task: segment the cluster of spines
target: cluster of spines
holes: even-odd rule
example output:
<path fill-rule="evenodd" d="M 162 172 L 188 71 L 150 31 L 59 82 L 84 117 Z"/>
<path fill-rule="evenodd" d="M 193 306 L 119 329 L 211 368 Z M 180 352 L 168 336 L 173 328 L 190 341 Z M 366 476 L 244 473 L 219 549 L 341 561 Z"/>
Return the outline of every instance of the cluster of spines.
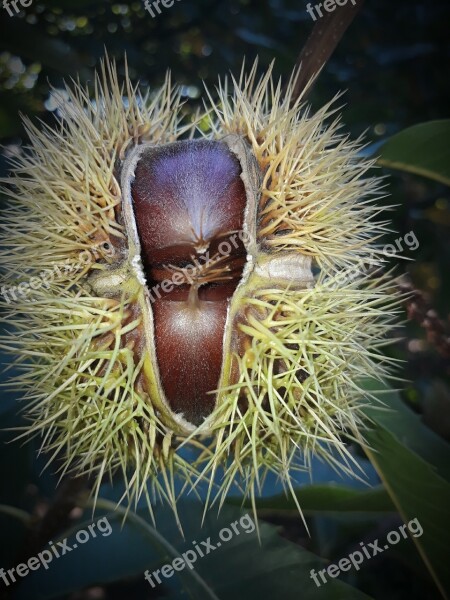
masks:
<path fill-rule="evenodd" d="M 18 316 L 10 321 L 15 330 L 2 336 L 0 347 L 21 357 L 21 374 L 16 376 L 14 385 L 23 395 L 27 419 L 31 422 L 19 436 L 38 437 L 49 464 L 58 459 L 63 459 L 59 472 L 94 476 L 93 495 L 97 497 L 102 481 L 118 472 L 122 473 L 125 486 L 124 500 L 129 508 L 144 495 L 151 512 L 155 497 L 160 497 L 176 510 L 175 473 L 182 473 L 186 481 L 191 483 L 198 475 L 195 466 L 174 451 L 171 436 L 160 420 L 140 382 L 145 355 L 136 365 L 133 350 L 122 343 L 125 334 L 139 325 L 138 320 L 129 322 L 126 302 L 67 293 L 56 302 L 37 294 L 33 302 L 17 307 Z M 152 492 L 147 487 L 150 481 Z"/>
<path fill-rule="evenodd" d="M 145 494 L 151 511 L 153 504 L 146 484 L 151 481 L 154 495 L 162 497 L 176 510 L 174 473 L 179 470 L 188 481 L 195 475 L 195 468 L 178 455 L 167 441 L 170 436 L 159 420 L 148 397 L 137 383 L 142 369 L 142 360 L 135 364 L 132 350 L 122 343 L 124 333 L 138 325 L 133 322 L 127 324 L 127 307 L 133 298 L 117 300 L 93 297 L 85 277 L 93 269 L 104 268 L 111 258 L 111 240 L 125 238 L 120 222 L 121 192 L 115 171 L 130 145 L 149 139 L 155 143 L 170 143 L 185 132 L 179 121 L 180 95 L 172 88 L 169 76 L 157 94 L 142 97 L 126 75 L 124 85 L 120 85 L 115 65 L 105 61 L 94 83 L 93 96 L 79 84 L 60 95 L 59 121 L 53 128 L 45 125 L 40 129 L 25 120 L 31 146 L 13 161 L 13 176 L 3 181 L 9 202 L 4 214 L 1 263 L 5 294 L 0 298 L 7 330 L 0 338 L 0 348 L 16 356 L 15 363 L 19 373 L 9 385 L 22 394 L 25 414 L 30 423 L 24 435 L 39 437 L 50 462 L 62 458 L 61 474 L 68 472 L 95 476 L 94 494 L 98 494 L 101 481 L 119 470 L 123 473 L 128 507 Z M 19 292 L 19 284 L 34 279 L 39 280 L 36 288 L 29 287 L 25 295 Z"/>
<path fill-rule="evenodd" d="M 255 495 L 261 491 L 261 483 L 269 472 L 276 474 L 287 487 L 292 487 L 292 475 L 297 470 L 309 470 L 312 456 L 318 456 L 338 471 L 355 474 L 359 469 L 348 446 L 350 441 L 363 442 L 364 421 L 361 411 L 369 396 L 363 387 L 363 380 L 373 378 L 380 381 L 390 375 L 391 362 L 380 351 L 387 343 L 386 334 L 397 322 L 398 298 L 391 278 L 381 275 L 377 278 L 367 276 L 362 280 L 354 280 L 341 287 L 334 277 L 321 277 L 313 289 L 303 290 L 260 289 L 242 301 L 247 319 L 238 326 L 249 341 L 244 356 L 234 356 L 239 366 L 240 378 L 235 384 L 219 391 L 222 400 L 210 419 L 215 425 L 215 433 L 204 474 L 216 472 L 218 464 L 223 467 L 222 484 L 216 496 L 222 504 L 232 482 L 241 479 L 244 493 L 255 502 Z"/>
<path fill-rule="evenodd" d="M 352 141 L 340 132 L 340 119 L 336 115 L 336 97 L 313 114 L 301 95 L 294 98 L 295 81 L 299 73 L 294 73 L 287 86 L 273 80 L 273 66 L 257 81 L 257 62 L 248 74 L 242 73 L 239 80 L 232 78 L 231 93 L 227 81 L 219 85 L 217 102 L 209 96 L 215 118 L 210 128 L 218 138 L 225 133 L 239 133 L 248 140 L 264 174 L 259 215 L 261 225 L 258 234 L 258 242 L 272 251 L 297 251 L 312 257 L 317 265 L 331 275 L 366 258 L 369 253 L 379 265 L 383 260 L 377 242 L 388 230 L 389 220 L 375 220 L 387 207 L 381 208 L 377 202 L 381 197 L 380 179 L 365 175 L 374 166 L 375 160 L 361 158 L 362 140 Z"/>
<path fill-rule="evenodd" d="M 14 177 L 3 181 L 6 185 L 5 192 L 10 199 L 6 221 L 0 226 L 3 232 L 2 267 L 7 278 L 18 281 L 18 275 L 29 276 L 66 261 L 76 264 L 81 253 L 100 246 L 113 238 L 124 238 L 123 226 L 119 222 L 121 199 L 121 190 L 115 171 L 128 146 L 150 138 L 155 143 L 173 142 L 184 130 L 178 127 L 180 96 L 171 86 L 169 76 L 157 95 L 142 97 L 126 76 L 124 85 L 119 84 L 115 65 L 104 61 L 101 75 L 96 75 L 93 97 L 80 84 L 66 88 L 66 94 L 60 94 L 59 123 L 52 127 L 43 124 L 40 129 L 26 119 L 25 123 L 30 140 L 30 147 L 13 161 Z"/>
<path fill-rule="evenodd" d="M 22 355 L 24 372 L 16 384 L 28 390 L 26 401 L 33 424 L 29 432 L 40 434 L 52 458 L 65 451 L 65 467 L 97 476 L 96 494 L 103 476 L 123 471 L 129 504 L 145 494 L 151 507 L 146 480 L 176 509 L 174 473 L 180 472 L 189 486 L 199 479 L 209 479 L 221 503 L 235 480 L 241 478 L 244 492 L 254 499 L 268 472 L 275 472 L 291 487 L 290 470 L 309 467 L 313 453 L 338 466 L 337 453 L 344 468 L 351 469 L 351 457 L 340 435 L 360 440 L 362 390 L 357 382 L 364 376 L 381 377 L 388 373 L 377 347 L 386 343 L 385 334 L 391 329 L 396 301 L 389 279 L 376 280 L 363 274 L 339 280 L 340 274 L 369 258 L 375 266 L 382 263 L 376 241 L 386 230 L 386 222 L 374 222 L 378 212 L 379 183 L 364 176 L 373 163 L 358 158 L 359 145 L 340 135 L 338 120 L 325 127 L 323 122 L 333 115 L 332 102 L 314 114 L 292 95 L 295 75 L 285 91 L 273 80 L 271 70 L 257 83 L 256 64 L 249 74 L 234 82 L 231 95 L 226 84 L 219 88 L 219 101 L 211 108 L 216 117 L 205 136 L 217 138 L 235 132 L 247 138 L 265 175 L 260 208 L 261 223 L 260 242 L 277 252 L 296 250 L 313 257 L 321 272 L 313 290 L 260 289 L 243 300 L 243 310 L 253 315 L 241 329 L 251 342 L 245 355 L 237 358 L 240 376 L 236 384 L 217 391 L 221 401 L 208 420 L 213 427 L 211 440 L 186 439 L 201 451 L 198 459 L 191 463 L 184 459 L 138 383 L 142 363 L 135 364 L 131 349 L 120 346 L 127 303 L 91 297 L 83 282 L 84 270 L 33 294 L 34 304 L 24 301 L 7 308 L 21 334 L 17 339 L 3 338 L 3 347 Z M 171 90 L 169 79 L 155 97 L 141 97 L 126 77 L 125 87 L 119 85 L 114 66 L 104 63 L 102 76 L 96 79 L 93 102 L 86 90 L 77 85 L 61 108 L 62 120 L 59 130 L 39 130 L 30 124 L 31 153 L 17 161 L 11 196 L 11 215 L 4 226 L 7 248 L 1 258 L 10 280 L 28 276 L 68 258 L 75 263 L 80 252 L 111 238 L 125 235 L 117 219 L 121 197 L 114 169 L 130 145 L 144 140 L 164 144 L 194 131 L 193 124 L 183 128 L 179 121 L 179 96 Z M 220 466 L 224 470 L 221 482 L 214 477 Z"/>
<path fill-rule="evenodd" d="M 387 220 L 379 220 L 381 194 L 380 179 L 367 175 L 375 161 L 360 158 L 361 140 L 352 141 L 341 133 L 338 117 L 326 124 L 335 113 L 335 99 L 313 114 L 300 97 L 293 98 L 296 72 L 285 88 L 273 79 L 272 68 L 258 81 L 256 63 L 247 75 L 243 71 L 239 80 L 232 78 L 232 91 L 227 80 L 218 87 L 218 102 L 209 95 L 215 117 L 210 129 L 216 137 L 237 132 L 248 140 L 264 174 L 258 221 L 260 225 L 258 240 L 263 250 L 280 253 L 295 251 L 311 257 L 319 272 L 313 289 L 301 290 L 271 289 L 271 283 L 241 301 L 241 312 L 247 316 L 238 326 L 249 342 L 245 355 L 235 357 L 240 373 L 238 383 L 218 391 L 221 401 L 209 419 L 214 428 L 214 438 L 203 475 L 215 474 L 219 465 L 224 469 L 216 497 L 222 504 L 232 483 L 240 478 L 244 494 L 250 496 L 253 504 L 267 474 L 273 472 L 292 490 L 291 474 L 297 469 L 310 469 L 312 455 L 318 456 L 338 470 L 354 473 L 358 468 L 349 448 L 350 441 L 362 442 L 365 422 L 361 411 L 369 396 L 361 384 L 364 379 L 374 378 L 380 381 L 390 374 L 393 363 L 381 351 L 398 319 L 399 295 L 390 274 L 380 274 L 384 259 L 379 241 L 389 230 Z"/>

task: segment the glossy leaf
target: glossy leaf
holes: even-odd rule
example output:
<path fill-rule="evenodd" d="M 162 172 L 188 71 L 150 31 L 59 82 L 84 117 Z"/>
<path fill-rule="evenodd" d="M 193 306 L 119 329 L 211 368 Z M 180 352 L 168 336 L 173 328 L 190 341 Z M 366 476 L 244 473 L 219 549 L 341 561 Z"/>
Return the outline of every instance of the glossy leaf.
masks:
<path fill-rule="evenodd" d="M 408 128 L 393 136 L 378 149 L 379 158 L 378 164 L 389 168 L 401 170 L 427 177 L 446 184 L 450 186 L 450 120 L 438 120 L 424 123 Z"/>
<path fill-rule="evenodd" d="M 28 575 L 19 589 L 17 600 L 46 599 L 54 598 L 86 586 L 134 577 L 143 580 L 145 570 L 153 571 L 174 560 L 171 548 L 181 553 L 198 545 L 206 551 L 201 542 L 209 539 L 215 548 L 195 561 L 194 569 L 178 572 L 155 587 L 155 592 L 170 598 L 181 598 L 235 600 L 240 597 L 249 600 L 270 597 L 291 598 L 294 590 L 301 590 L 305 598 L 317 600 L 361 600 L 369 597 L 350 586 L 333 578 L 319 588 L 310 577 L 311 568 L 318 570 L 324 566 L 323 561 L 308 551 L 281 538 L 273 526 L 260 522 L 260 541 L 248 518 L 244 519 L 245 526 L 239 521 L 247 512 L 226 505 L 218 518 L 210 512 L 201 527 L 203 509 L 199 503 L 183 502 L 180 506 L 180 518 L 186 526 L 184 541 L 176 527 L 172 515 L 165 509 L 158 510 L 158 534 L 148 523 L 148 514 L 140 511 L 135 519 L 132 514 L 121 530 L 122 515 L 117 511 L 108 515 L 113 532 L 105 538 L 98 536 L 69 554 L 53 561 L 48 571 L 42 569 Z M 232 533 L 218 537 L 225 527 Z M 75 536 L 69 534 L 69 546 L 73 546 Z M 237 533 L 233 534 L 232 523 L 236 523 Z M 81 527 L 87 529 L 87 522 Z M 224 537 L 231 537 L 225 542 Z"/>
<path fill-rule="evenodd" d="M 420 554 L 442 595 L 447 598 L 450 591 L 450 574 L 448 570 L 448 557 L 450 550 L 448 535 L 450 528 L 450 484 L 444 478 L 444 457 L 448 460 L 450 456 L 447 445 L 429 432 L 405 406 L 400 406 L 393 392 L 380 397 L 393 406 L 397 405 L 396 412 L 382 412 L 371 408 L 366 411 L 374 421 L 370 431 L 365 435 L 367 442 L 366 452 L 372 462 L 405 523 L 417 518 L 423 530 L 423 534 L 413 538 Z"/>

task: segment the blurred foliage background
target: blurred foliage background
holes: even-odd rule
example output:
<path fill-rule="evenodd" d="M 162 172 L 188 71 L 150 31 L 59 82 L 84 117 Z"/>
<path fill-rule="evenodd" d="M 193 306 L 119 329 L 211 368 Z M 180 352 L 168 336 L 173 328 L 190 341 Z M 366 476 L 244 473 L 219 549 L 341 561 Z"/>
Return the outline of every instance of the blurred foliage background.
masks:
<path fill-rule="evenodd" d="M 372 487 L 371 491 L 357 482 L 344 481 L 317 464 L 313 485 L 300 480 L 299 494 L 312 534 L 308 538 L 299 517 L 273 484 L 262 504 L 262 548 L 244 539 L 197 568 L 221 598 L 283 597 L 328 598 L 432 599 L 441 597 L 412 542 L 405 542 L 341 578 L 348 584 L 343 587 L 332 582 L 320 589 L 310 586 L 309 571 L 317 557 L 335 561 L 358 547 L 359 543 L 383 536 L 401 522 L 397 513 L 431 520 L 428 529 L 437 535 L 418 550 L 436 566 L 441 584 L 445 577 L 445 520 L 449 514 L 448 493 L 434 477 L 446 479 L 450 436 L 450 357 L 448 353 L 450 274 L 450 194 L 448 185 L 409 173 L 385 168 L 389 194 L 385 205 L 396 205 L 392 215 L 397 235 L 386 236 L 386 244 L 413 231 L 420 245 L 415 251 L 405 247 L 407 261 L 391 260 L 411 281 L 416 294 L 405 310 L 406 325 L 399 332 L 404 338 L 386 350 L 404 361 L 399 370 L 401 394 L 391 401 L 401 417 L 378 424 L 372 443 L 385 451 L 371 457 L 372 465 L 356 450 Z M 36 0 L 12 17 L 0 6 L 1 33 L 0 52 L 0 172 L 5 176 L 9 159 L 27 144 L 19 112 L 52 124 L 57 106 L 50 86 L 61 90 L 64 81 L 77 76 L 82 82 L 91 83 L 94 69 L 105 50 L 120 63 L 126 53 L 132 78 L 145 88 L 159 85 L 169 68 L 191 107 L 201 102 L 204 81 L 212 90 L 220 74 L 239 71 L 244 57 L 251 63 L 258 55 L 262 69 L 275 58 L 276 72 L 287 77 L 314 23 L 306 11 L 306 2 L 295 0 L 179 0 L 152 19 L 142 1 Z M 365 133 L 370 151 L 376 151 L 386 139 L 415 124 L 449 117 L 450 2 L 443 0 L 368 0 L 321 74 L 309 99 L 317 108 L 343 89 L 342 116 L 347 129 L 355 136 Z M 53 565 L 51 572 L 31 574 L 17 592 L 19 598 L 119 599 L 169 597 L 213 597 L 181 580 L 153 591 L 141 575 L 150 564 L 163 564 L 168 556 L 156 545 L 151 529 L 143 536 L 138 522 L 120 531 L 120 517 L 113 535 Z M 50 473 L 40 474 L 45 458 L 37 459 L 34 445 L 10 444 L 1 448 L 0 467 L 2 485 L 0 503 L 25 510 L 37 520 L 55 499 L 57 478 Z M 25 538 L 27 519 L 6 511 L 0 516 L 4 545 L 0 553 L 0 567 L 13 565 Z M 210 518 L 200 534 L 193 524 L 185 539 L 205 538 L 231 521 L 239 509 L 230 504 L 218 522 Z M 2 393 L 1 427 L 20 425 L 15 396 Z M 164 535 L 179 549 L 184 543 L 161 508 Z M 188 501 L 181 511 L 189 523 L 199 524 L 199 506 Z M 395 492 L 395 472 L 407 480 Z M 12 440 L 9 432 L 1 433 L 1 442 Z M 112 499 L 114 491 L 105 488 L 102 495 Z M 120 554 L 126 545 L 127 559 Z"/>

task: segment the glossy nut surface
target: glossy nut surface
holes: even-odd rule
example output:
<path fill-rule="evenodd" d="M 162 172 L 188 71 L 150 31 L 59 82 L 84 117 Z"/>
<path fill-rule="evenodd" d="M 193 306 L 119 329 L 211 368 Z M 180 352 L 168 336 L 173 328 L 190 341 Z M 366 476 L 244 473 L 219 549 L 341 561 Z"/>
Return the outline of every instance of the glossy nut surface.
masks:
<path fill-rule="evenodd" d="M 154 319 L 156 354 L 162 386 L 168 403 L 173 411 L 182 413 L 190 423 L 199 424 L 212 411 L 222 366 L 224 330 L 229 301 L 239 283 L 246 257 L 246 250 L 238 234 L 242 229 L 246 204 L 246 194 L 239 162 L 224 142 L 198 140 L 174 143 L 158 148 L 148 148 L 140 155 L 131 189 L 134 213 L 141 247 L 141 257 L 151 300 Z"/>

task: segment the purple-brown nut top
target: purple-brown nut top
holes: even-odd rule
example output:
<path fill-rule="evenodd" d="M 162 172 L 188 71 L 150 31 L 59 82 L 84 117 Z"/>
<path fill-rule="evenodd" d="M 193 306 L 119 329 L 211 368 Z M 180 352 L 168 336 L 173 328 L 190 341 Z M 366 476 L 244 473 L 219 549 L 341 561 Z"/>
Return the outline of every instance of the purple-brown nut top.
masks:
<path fill-rule="evenodd" d="M 240 280 L 246 259 L 246 249 L 238 234 L 242 230 L 246 205 L 246 195 L 239 162 L 224 142 L 200 140 L 174 143 L 163 147 L 146 149 L 141 155 L 135 171 L 135 178 L 131 187 L 134 211 L 142 251 L 141 255 L 148 288 L 154 299 L 152 303 L 154 317 L 156 352 L 162 385 L 167 401 L 174 412 L 181 412 L 190 423 L 199 424 L 214 408 L 215 397 L 213 392 L 218 385 L 222 363 L 224 330 L 229 302 Z M 165 282 L 169 282 L 178 271 L 180 283 L 157 292 Z"/>

